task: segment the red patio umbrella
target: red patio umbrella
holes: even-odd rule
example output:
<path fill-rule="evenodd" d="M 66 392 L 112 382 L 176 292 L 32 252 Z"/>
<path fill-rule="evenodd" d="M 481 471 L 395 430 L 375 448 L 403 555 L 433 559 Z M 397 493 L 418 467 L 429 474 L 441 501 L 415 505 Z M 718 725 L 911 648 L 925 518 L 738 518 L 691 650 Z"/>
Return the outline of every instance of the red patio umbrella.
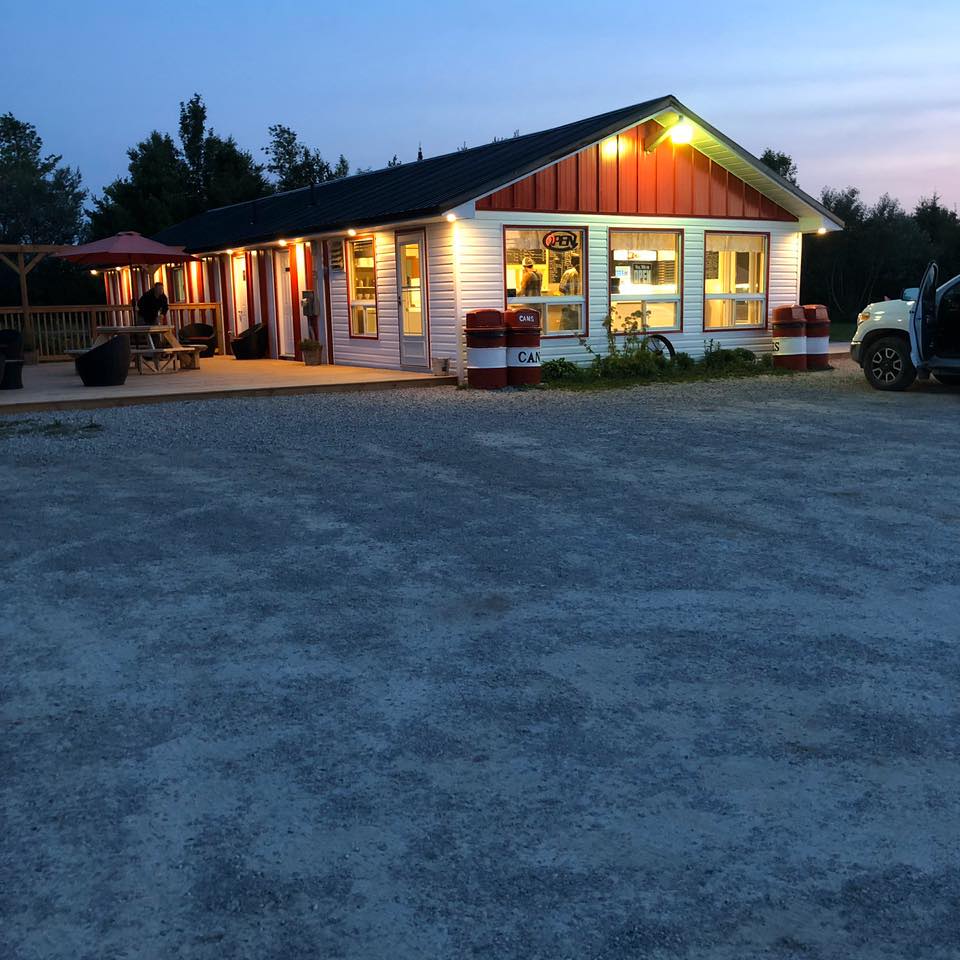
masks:
<path fill-rule="evenodd" d="M 69 247 L 53 255 L 70 262 L 81 265 L 108 267 L 132 266 L 193 261 L 198 259 L 184 252 L 182 247 L 172 247 L 157 242 L 131 231 L 123 231 L 111 237 L 78 246 Z"/>

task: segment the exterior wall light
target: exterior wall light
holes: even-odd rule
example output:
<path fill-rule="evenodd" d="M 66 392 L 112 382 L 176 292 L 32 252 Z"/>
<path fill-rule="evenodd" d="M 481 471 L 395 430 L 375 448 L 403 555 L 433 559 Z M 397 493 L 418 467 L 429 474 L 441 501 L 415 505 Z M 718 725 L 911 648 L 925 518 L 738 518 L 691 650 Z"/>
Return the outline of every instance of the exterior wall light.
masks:
<path fill-rule="evenodd" d="M 91 269 L 90 271 L 90 275 L 95 276 L 97 276 L 99 271 L 95 269 Z"/>
<path fill-rule="evenodd" d="M 233 249 L 227 249 L 226 252 L 229 255 L 233 255 L 234 251 Z"/>
<path fill-rule="evenodd" d="M 445 218 L 447 222 L 452 223 L 456 221 L 457 217 L 454 212 L 447 213 Z"/>
<path fill-rule="evenodd" d="M 816 231 L 818 235 L 823 235 L 827 233 L 827 229 L 825 227 L 821 226 Z"/>
<path fill-rule="evenodd" d="M 288 242 L 288 241 L 284 239 L 280 239 L 279 241 L 278 239 L 278 246 L 282 247 L 286 247 Z"/>
<path fill-rule="evenodd" d="M 355 228 L 349 228 L 347 231 L 348 236 L 352 236 L 350 237 L 356 236 L 357 232 Z"/>
<path fill-rule="evenodd" d="M 677 123 L 670 128 L 670 136 L 672 141 L 676 144 L 689 144 L 692 140 L 694 131 L 692 125 L 681 116 Z"/>
<path fill-rule="evenodd" d="M 616 137 L 611 137 L 601 143 L 601 150 L 604 157 L 611 159 L 617 156 L 618 150 L 618 142 Z"/>

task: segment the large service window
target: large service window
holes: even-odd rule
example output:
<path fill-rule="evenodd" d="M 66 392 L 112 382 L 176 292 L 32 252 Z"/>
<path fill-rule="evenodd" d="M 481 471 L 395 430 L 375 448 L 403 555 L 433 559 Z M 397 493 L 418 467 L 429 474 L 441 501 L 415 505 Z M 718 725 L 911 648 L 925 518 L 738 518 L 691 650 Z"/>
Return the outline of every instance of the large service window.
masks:
<path fill-rule="evenodd" d="M 528 228 L 505 228 L 505 283 L 507 304 L 529 306 L 539 311 L 544 336 L 577 335 L 586 331 L 585 291 L 587 283 L 585 233 L 582 229 L 532 227 Z"/>
<path fill-rule="evenodd" d="M 681 325 L 681 292 L 682 260 L 680 231 L 659 231 L 610 229 L 609 234 L 610 256 L 610 272 L 611 330 L 619 333 L 630 332 L 679 330 Z"/>
<path fill-rule="evenodd" d="M 375 250 L 373 237 L 369 237 L 348 241 L 348 281 L 350 320 L 350 336 L 376 338 L 378 334 L 377 327 Z"/>
<path fill-rule="evenodd" d="M 762 327 L 766 324 L 767 236 L 758 234 L 730 233 L 707 233 L 705 239 L 705 306 L 704 329 L 711 330 Z"/>

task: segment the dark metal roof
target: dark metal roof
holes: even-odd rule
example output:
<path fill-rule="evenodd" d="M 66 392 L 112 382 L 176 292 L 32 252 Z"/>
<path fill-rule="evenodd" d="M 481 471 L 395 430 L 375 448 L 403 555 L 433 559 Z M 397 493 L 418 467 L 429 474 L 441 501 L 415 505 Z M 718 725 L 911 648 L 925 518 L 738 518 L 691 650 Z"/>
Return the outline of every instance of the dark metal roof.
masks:
<path fill-rule="evenodd" d="M 352 176 L 209 211 L 161 231 L 153 239 L 166 244 L 182 246 L 192 253 L 258 244 L 276 240 L 435 216 L 509 183 L 623 129 L 666 110 L 679 110 L 693 117 L 673 96 L 666 96 L 551 129 L 394 167 Z M 797 191 L 806 203 L 819 208 L 815 200 Z"/>

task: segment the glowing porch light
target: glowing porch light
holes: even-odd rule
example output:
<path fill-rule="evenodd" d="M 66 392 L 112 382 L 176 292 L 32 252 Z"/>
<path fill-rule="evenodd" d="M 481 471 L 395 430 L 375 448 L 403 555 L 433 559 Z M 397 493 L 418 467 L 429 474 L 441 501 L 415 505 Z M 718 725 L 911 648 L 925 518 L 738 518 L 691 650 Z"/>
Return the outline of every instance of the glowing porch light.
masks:
<path fill-rule="evenodd" d="M 457 217 L 454 212 L 447 213 L 445 218 L 447 222 L 452 223 L 456 221 Z"/>
<path fill-rule="evenodd" d="M 228 255 L 232 255 L 234 252 L 234 250 L 232 249 L 227 249 L 226 252 Z"/>
<path fill-rule="evenodd" d="M 821 226 L 816 231 L 818 235 L 823 235 L 827 233 L 827 229 L 825 227 Z"/>
<path fill-rule="evenodd" d="M 356 236 L 357 232 L 355 228 L 349 228 L 347 231 L 348 236 L 352 237 Z"/>
<path fill-rule="evenodd" d="M 681 116 L 676 123 L 670 128 L 669 133 L 672 141 L 676 144 L 689 144 L 692 140 L 694 132 L 692 125 Z"/>
<path fill-rule="evenodd" d="M 279 241 L 278 239 L 278 246 L 282 247 L 286 247 L 288 242 L 288 241 L 284 239 L 280 239 Z"/>
<path fill-rule="evenodd" d="M 93 276 L 97 276 L 99 272 L 99 271 L 95 269 L 91 269 L 90 271 L 90 275 Z"/>
<path fill-rule="evenodd" d="M 606 158 L 611 159 L 616 157 L 618 152 L 618 142 L 616 137 L 612 137 L 602 142 L 601 147 L 602 155 Z"/>

